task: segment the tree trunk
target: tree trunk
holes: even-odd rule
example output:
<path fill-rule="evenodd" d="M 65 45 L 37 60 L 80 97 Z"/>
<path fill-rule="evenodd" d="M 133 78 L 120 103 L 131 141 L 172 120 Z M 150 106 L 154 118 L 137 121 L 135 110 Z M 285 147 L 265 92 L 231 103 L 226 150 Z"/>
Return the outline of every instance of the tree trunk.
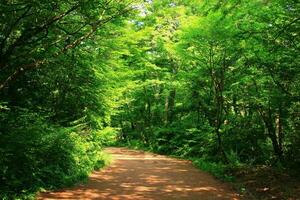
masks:
<path fill-rule="evenodd" d="M 174 118 L 174 112 L 175 104 L 176 90 L 174 89 L 172 90 L 171 91 L 169 96 L 169 100 L 168 103 L 169 101 L 168 107 L 169 105 L 168 112 L 168 123 L 171 124 L 173 122 Z"/>
<path fill-rule="evenodd" d="M 175 99 L 176 95 L 176 90 L 174 89 L 172 89 L 167 97 L 166 96 L 165 103 L 165 124 L 168 125 L 166 124 L 171 124 L 173 122 L 174 118 Z"/>
<path fill-rule="evenodd" d="M 276 128 L 273 122 L 272 114 L 271 109 L 269 104 L 268 114 L 265 114 L 261 111 L 259 111 L 264 123 L 267 130 L 267 135 L 271 140 L 274 154 L 277 159 L 277 160 L 282 161 L 283 159 L 282 140 L 282 138 L 280 140 L 276 133 L 277 132 L 279 127 Z M 275 118 L 275 124 L 278 119 L 279 118 Z M 282 132 L 281 134 L 280 132 L 281 137 L 282 137 Z M 281 132 L 282 130 L 279 131 Z"/>

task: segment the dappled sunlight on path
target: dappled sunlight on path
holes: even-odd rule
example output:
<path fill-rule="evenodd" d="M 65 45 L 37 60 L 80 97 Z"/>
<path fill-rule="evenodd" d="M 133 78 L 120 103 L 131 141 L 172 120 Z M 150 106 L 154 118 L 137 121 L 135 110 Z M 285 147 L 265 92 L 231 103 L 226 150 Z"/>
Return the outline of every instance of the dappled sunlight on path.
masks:
<path fill-rule="evenodd" d="M 200 171 L 192 166 L 191 162 L 170 158 L 164 156 L 153 154 L 122 148 L 108 148 L 106 151 L 112 154 L 114 158 L 113 164 L 109 167 L 98 172 L 92 174 L 87 184 L 68 189 L 53 192 L 43 193 L 37 198 L 40 200 L 64 199 L 119 200 L 170 200 L 174 199 L 183 200 L 214 200 L 229 199 L 233 200 L 238 199 L 238 195 L 233 192 L 229 186 L 216 180 L 210 175 Z"/>

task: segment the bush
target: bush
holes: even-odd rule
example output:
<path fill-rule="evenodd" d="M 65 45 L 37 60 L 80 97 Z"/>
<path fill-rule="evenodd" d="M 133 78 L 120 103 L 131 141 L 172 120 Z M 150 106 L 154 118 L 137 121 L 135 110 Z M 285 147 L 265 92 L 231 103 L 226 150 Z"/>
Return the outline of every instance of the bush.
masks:
<path fill-rule="evenodd" d="M 186 128 L 186 129 L 179 127 L 174 127 L 154 128 L 153 135 L 151 139 L 151 148 L 155 151 L 160 153 L 176 155 L 182 157 L 198 157 L 202 156 L 207 155 L 211 153 L 214 139 L 209 126 L 204 126 L 200 129 L 194 128 Z"/>
<path fill-rule="evenodd" d="M 79 180 L 83 180 L 95 167 L 99 167 L 104 164 L 102 155 L 99 154 L 100 146 L 98 142 L 87 133 L 89 132 L 83 130 L 79 133 L 77 128 L 65 128 L 49 124 L 45 118 L 39 115 L 23 109 L 16 109 L 12 111 L 3 112 L 0 116 L 0 175 L 0 199 L 15 199 L 19 196 L 25 196 L 33 193 L 39 189 L 44 188 L 48 189 L 71 185 Z"/>
<path fill-rule="evenodd" d="M 93 131 L 93 134 L 94 140 L 98 141 L 104 146 L 111 146 L 116 144 L 118 140 L 119 134 L 120 136 L 119 129 L 117 128 L 107 127 L 101 130 Z"/>
<path fill-rule="evenodd" d="M 220 179 L 228 181 L 232 181 L 233 180 L 233 176 L 228 175 L 229 169 L 227 166 L 221 163 L 217 163 L 208 161 L 203 158 L 193 158 L 195 159 L 190 159 L 192 160 L 194 165 L 200 169 L 202 170 L 210 173 L 216 177 Z"/>

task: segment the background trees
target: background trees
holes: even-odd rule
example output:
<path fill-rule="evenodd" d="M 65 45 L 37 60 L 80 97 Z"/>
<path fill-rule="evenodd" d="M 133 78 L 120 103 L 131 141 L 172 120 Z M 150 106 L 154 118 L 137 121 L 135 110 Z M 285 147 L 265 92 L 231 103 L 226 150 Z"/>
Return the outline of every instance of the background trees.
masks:
<path fill-rule="evenodd" d="M 30 194 L 40 188 L 53 188 L 71 184 L 85 177 L 95 168 L 102 167 L 104 159 L 100 151 L 104 140 L 98 131 L 110 122 L 110 105 L 107 97 L 108 79 L 104 75 L 116 65 L 112 65 L 114 55 L 109 53 L 115 48 L 113 43 L 123 22 L 124 17 L 132 14 L 133 6 L 129 1 L 79 1 L 1 1 L 0 8 L 1 17 L 0 22 L 0 141 L 0 199 L 16 199 L 20 195 Z"/>
<path fill-rule="evenodd" d="M 247 2 L 235 1 L 216 1 L 170 0 L 137 2 L 125 1 L 79 0 L 60 2 L 59 1 L 1 1 L 0 10 L 0 154 L 0 192 L 11 196 L 43 187 L 47 188 L 70 184 L 84 176 L 95 167 L 103 163 L 99 150 L 116 131 L 112 132 L 110 126 L 120 131 L 119 139 L 131 143 L 139 143 L 160 152 L 198 158 L 229 165 L 280 164 L 286 167 L 299 167 L 300 119 L 299 20 L 299 3 L 292 0 L 265 1 L 257 0 Z M 61 182 L 55 181 L 62 176 Z"/>
<path fill-rule="evenodd" d="M 133 81 L 144 83 L 135 90 L 128 90 L 125 96 L 130 96 L 132 100 L 124 108 L 127 117 L 121 117 L 124 131 L 134 131 L 126 137 L 133 139 L 140 139 L 156 150 L 167 153 L 174 153 L 179 155 L 206 156 L 213 160 L 221 160 L 228 163 L 233 158 L 241 162 L 261 164 L 274 162 L 297 163 L 299 158 L 295 153 L 299 135 L 298 118 L 296 112 L 299 102 L 298 85 L 299 71 L 296 66 L 299 62 L 299 20 L 296 13 L 299 9 L 299 4 L 293 1 L 280 1 L 272 2 L 254 1 L 250 2 L 228 1 L 224 2 L 214 1 L 200 3 L 191 1 L 162 1 L 149 3 L 145 7 L 146 15 L 136 18 L 129 33 L 130 37 L 126 37 L 126 41 L 132 41 L 132 35 L 141 35 L 145 37 L 134 37 L 136 42 L 134 48 L 143 49 L 142 59 L 137 63 L 127 62 L 128 69 L 134 69 L 138 66 L 142 66 L 143 72 L 140 76 L 136 76 Z M 146 132 L 142 136 L 134 132 Z M 129 123 L 128 118 L 136 119 Z M 141 120 L 144 122 L 133 126 Z M 133 50 L 131 45 L 129 51 Z M 130 60 L 125 57 L 125 61 Z"/>

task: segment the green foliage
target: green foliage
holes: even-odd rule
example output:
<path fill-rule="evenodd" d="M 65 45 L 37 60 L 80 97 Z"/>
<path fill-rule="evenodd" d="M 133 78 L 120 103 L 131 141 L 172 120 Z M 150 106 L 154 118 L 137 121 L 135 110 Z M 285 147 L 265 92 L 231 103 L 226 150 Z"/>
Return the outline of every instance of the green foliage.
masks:
<path fill-rule="evenodd" d="M 123 67 L 117 72 L 126 80 L 116 102 L 121 104 L 113 118 L 113 126 L 121 128 L 126 142 L 133 140 L 136 146 L 142 145 L 161 153 L 187 157 L 201 157 L 210 162 L 222 162 L 230 166 L 266 164 L 275 165 L 279 162 L 286 167 L 299 166 L 299 116 L 299 55 L 299 3 L 292 1 L 250 1 L 246 2 L 236 1 L 200 1 L 156 1 L 142 4 L 146 14 L 134 18 L 123 32 L 122 40 L 128 46 L 122 46 L 121 56 Z"/>
<path fill-rule="evenodd" d="M 198 129 L 194 128 L 190 129 L 182 130 L 182 127 L 175 127 L 169 128 L 156 128 L 153 132 L 153 137 L 151 137 L 150 146 L 154 151 L 166 154 L 170 154 L 182 157 L 199 157 L 207 155 L 213 150 L 211 148 L 213 143 L 212 135 L 209 130 L 202 127 L 202 129 Z"/>
<path fill-rule="evenodd" d="M 84 130 L 79 130 L 76 128 L 64 128 L 47 123 L 46 119 L 35 113 L 32 113 L 25 109 L 20 109 L 16 108 L 5 113 L 5 117 L 1 116 L 0 144 L 1 160 L 0 172 L 1 174 L 1 181 L 0 194 L 10 198 L 16 198 L 16 196 L 30 194 L 40 188 L 50 189 L 73 184 L 77 181 L 86 178 L 91 171 L 96 167 L 100 167 L 104 164 L 103 156 L 99 153 L 101 149 L 98 141 L 94 139 L 89 138 L 88 133 Z"/>
<path fill-rule="evenodd" d="M 98 153 L 103 145 L 114 145 L 117 139 L 131 146 L 183 157 L 194 157 L 196 165 L 219 176 L 226 171 L 225 166 L 235 167 L 260 164 L 299 168 L 300 122 L 300 88 L 299 51 L 300 31 L 299 20 L 300 4 L 294 0 L 263 1 L 259 0 L 247 1 L 220 1 L 172 0 L 137 1 L 135 6 L 131 1 L 74 0 L 63 2 L 56 1 L 32 1 L 19 0 L 1 2 L 0 37 L 0 152 L 1 192 L 10 195 L 33 191 L 40 187 L 50 188 L 70 184 L 84 177 L 95 167 L 101 167 L 106 157 Z"/>
<path fill-rule="evenodd" d="M 134 149 L 149 151 L 152 150 L 151 148 L 143 143 L 142 144 L 140 140 L 132 139 L 130 140 L 129 140 L 126 142 L 122 141 L 117 144 L 120 146 L 124 146 Z"/>
<path fill-rule="evenodd" d="M 223 180 L 228 181 L 233 181 L 233 177 L 229 175 L 228 176 L 229 167 L 221 163 L 217 163 L 208 161 L 202 158 L 195 158 L 193 159 L 192 160 L 193 164 L 197 167 L 202 170 L 210 173 L 216 177 Z"/>
<path fill-rule="evenodd" d="M 104 129 L 100 130 L 94 132 L 93 135 L 94 140 L 99 141 L 102 147 L 103 146 L 112 146 L 116 144 L 119 138 L 120 134 L 119 130 L 118 128 L 106 127 Z"/>
<path fill-rule="evenodd" d="M 29 197 L 40 188 L 51 189 L 70 185 L 84 179 L 94 169 L 100 168 L 106 164 L 107 156 L 101 153 L 102 145 L 111 144 L 117 131 L 105 129 L 101 134 L 99 130 L 110 124 L 110 119 L 113 102 L 109 97 L 111 94 L 109 90 L 113 85 L 113 81 L 106 76 L 119 64 L 117 60 L 118 54 L 111 52 L 118 47 L 117 37 L 123 24 L 123 16 L 129 16 L 132 4 L 128 1 L 121 1 L 75 0 L 63 2 L 59 1 L 34 1 L 18 0 L 16 1 L 1 1 L 0 6 L 1 17 L 0 22 L 0 143 L 0 199 L 13 199 Z"/>

